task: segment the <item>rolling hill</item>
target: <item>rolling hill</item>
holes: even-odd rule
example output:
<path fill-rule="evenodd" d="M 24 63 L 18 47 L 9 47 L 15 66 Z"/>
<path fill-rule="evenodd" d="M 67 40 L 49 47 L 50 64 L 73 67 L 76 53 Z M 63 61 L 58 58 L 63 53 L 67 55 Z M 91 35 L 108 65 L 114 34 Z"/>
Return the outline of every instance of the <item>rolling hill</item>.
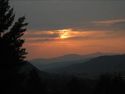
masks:
<path fill-rule="evenodd" d="M 103 54 L 101 53 L 96 53 L 92 54 L 84 55 L 70 54 L 54 58 L 48 59 L 37 59 L 29 61 L 32 63 L 30 64 L 32 64 L 38 68 L 39 69 L 43 71 L 57 69 L 58 68 L 62 68 L 67 67 L 74 64 L 82 63 L 88 61 L 88 60 L 93 58 L 96 57 L 100 56 Z"/>
<path fill-rule="evenodd" d="M 108 55 L 106 56 L 100 56 L 87 61 L 87 62 L 75 64 L 71 65 L 66 67 L 47 70 L 47 72 L 55 73 L 60 74 L 65 74 L 80 75 L 98 75 L 108 73 L 125 73 L 125 55 Z"/>

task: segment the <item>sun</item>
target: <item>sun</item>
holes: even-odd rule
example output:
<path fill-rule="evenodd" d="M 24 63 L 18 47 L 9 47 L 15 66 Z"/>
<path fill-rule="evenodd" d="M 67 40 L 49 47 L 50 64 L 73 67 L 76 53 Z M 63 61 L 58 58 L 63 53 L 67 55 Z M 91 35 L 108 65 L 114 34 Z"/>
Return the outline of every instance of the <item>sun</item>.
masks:
<path fill-rule="evenodd" d="M 59 31 L 59 35 L 60 39 L 66 39 L 70 38 L 71 34 L 70 36 L 71 29 L 64 29 L 60 30 L 57 31 Z"/>
<path fill-rule="evenodd" d="M 64 33 L 60 34 L 60 38 L 63 39 L 69 38 L 69 36 L 68 32 L 62 32 Z"/>

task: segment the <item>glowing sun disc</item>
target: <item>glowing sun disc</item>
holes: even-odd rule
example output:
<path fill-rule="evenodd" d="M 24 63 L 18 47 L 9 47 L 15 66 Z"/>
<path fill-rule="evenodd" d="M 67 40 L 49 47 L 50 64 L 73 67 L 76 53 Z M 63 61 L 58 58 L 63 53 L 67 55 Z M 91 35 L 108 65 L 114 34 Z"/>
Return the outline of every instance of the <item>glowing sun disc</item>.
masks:
<path fill-rule="evenodd" d="M 63 30 L 59 30 L 60 34 L 59 38 L 60 36 L 60 39 L 66 39 L 70 37 L 70 33 L 68 33 L 72 30 L 68 29 L 61 29 Z"/>

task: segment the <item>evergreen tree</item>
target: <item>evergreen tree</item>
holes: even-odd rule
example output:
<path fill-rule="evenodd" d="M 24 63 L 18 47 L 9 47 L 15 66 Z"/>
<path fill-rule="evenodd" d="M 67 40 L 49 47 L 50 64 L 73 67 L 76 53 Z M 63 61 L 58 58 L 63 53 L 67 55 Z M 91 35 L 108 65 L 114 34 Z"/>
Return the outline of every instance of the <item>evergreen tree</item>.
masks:
<path fill-rule="evenodd" d="M 112 79 L 112 75 L 106 74 L 102 75 L 101 75 L 98 80 L 97 85 L 95 88 L 95 94 L 112 94 L 111 91 L 111 85 Z"/>
<path fill-rule="evenodd" d="M 47 94 L 46 81 L 45 83 L 44 79 L 40 78 L 39 73 L 38 75 L 39 71 L 34 69 L 30 72 L 29 76 L 28 83 L 27 81 L 28 88 L 26 89 L 28 94 L 32 94 L 30 93 L 37 94 L 42 94 L 40 93 L 44 94 Z"/>
<path fill-rule="evenodd" d="M 16 62 L 20 62 L 24 61 L 24 60 L 26 53 L 24 48 L 22 48 L 22 46 L 24 42 L 23 38 L 22 40 L 21 38 L 26 30 L 26 28 L 24 28 L 27 24 L 28 23 L 24 23 L 25 17 L 23 17 L 19 18 L 17 22 L 13 23 L 15 22 L 14 21 L 15 15 L 13 12 L 13 8 L 11 8 L 9 4 L 9 0 L 0 0 L 0 42 L 1 48 L 0 50 L 3 61 L 5 62 L 5 59 L 8 63 L 8 61 L 12 63 Z M 14 23 L 14 25 L 12 24 Z"/>
<path fill-rule="evenodd" d="M 77 77 L 73 77 L 69 82 L 67 85 L 68 87 L 67 86 L 68 92 L 70 94 L 82 94 L 82 90 L 81 92 L 82 88 L 80 81 Z"/>
<path fill-rule="evenodd" d="M 23 75 L 18 73 L 22 65 L 23 65 L 25 61 L 26 63 L 25 59 L 25 55 L 27 54 L 24 48 L 22 48 L 22 46 L 24 42 L 25 41 L 21 38 L 26 30 L 25 26 L 28 24 L 23 21 L 25 21 L 25 17 L 21 17 L 16 21 L 14 21 L 15 17 L 15 15 L 13 9 L 14 8 L 11 8 L 9 4 L 9 0 L 0 0 L 0 72 L 1 76 L 0 81 L 0 85 L 2 85 L 3 90 L 4 90 L 4 94 L 6 92 L 11 92 L 11 90 L 14 94 L 13 90 L 14 91 L 18 94 L 16 91 L 21 88 L 21 80 L 23 77 Z M 6 89 L 8 90 L 5 90 L 4 89 Z"/>

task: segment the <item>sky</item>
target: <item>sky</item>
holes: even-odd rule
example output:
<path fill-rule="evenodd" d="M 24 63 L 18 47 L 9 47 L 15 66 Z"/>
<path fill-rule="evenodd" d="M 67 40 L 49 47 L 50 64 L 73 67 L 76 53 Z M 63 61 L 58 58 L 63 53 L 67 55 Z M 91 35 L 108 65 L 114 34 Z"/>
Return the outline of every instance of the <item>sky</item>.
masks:
<path fill-rule="evenodd" d="M 25 39 L 25 43 L 24 45 L 29 53 L 27 57 L 28 59 L 45 58 L 50 58 L 68 54 L 87 54 L 99 52 L 106 53 L 125 53 L 125 42 L 124 44 L 125 38 L 125 1 L 123 0 L 11 0 L 11 6 L 14 7 L 17 18 L 21 16 L 26 16 L 26 20 L 29 24 L 27 28 L 27 32 L 26 32 L 24 37 Z"/>

